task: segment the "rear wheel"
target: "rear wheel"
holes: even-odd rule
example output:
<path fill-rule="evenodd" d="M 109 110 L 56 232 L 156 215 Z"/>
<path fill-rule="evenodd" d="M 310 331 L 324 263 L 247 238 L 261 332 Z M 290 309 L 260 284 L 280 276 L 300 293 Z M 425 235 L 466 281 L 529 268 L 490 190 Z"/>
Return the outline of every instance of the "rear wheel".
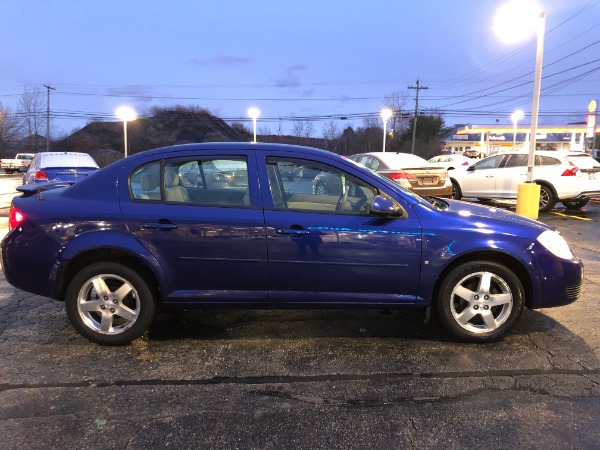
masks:
<path fill-rule="evenodd" d="M 546 185 L 542 184 L 540 186 L 540 192 L 539 211 L 544 212 L 551 210 L 555 205 L 557 200 L 552 188 Z"/>
<path fill-rule="evenodd" d="M 524 300 L 524 290 L 518 277 L 504 265 L 489 261 L 473 261 L 458 266 L 449 272 L 444 278 L 437 294 L 436 305 L 439 317 L 446 330 L 460 340 L 468 342 L 490 342 L 500 338 L 513 327 L 522 312 Z"/>
<path fill-rule="evenodd" d="M 582 200 L 576 201 L 562 201 L 562 204 L 568 209 L 579 209 L 587 205 L 590 199 L 591 198 L 587 198 Z"/>
<path fill-rule="evenodd" d="M 105 262 L 90 265 L 77 273 L 68 286 L 65 299 L 67 314 L 74 328 L 90 341 L 105 345 L 124 345 L 141 336 L 150 326 L 154 318 L 155 310 L 155 299 L 153 293 L 139 273 L 122 264 Z"/>
<path fill-rule="evenodd" d="M 452 197 L 453 199 L 460 200 L 462 197 L 462 193 L 459 185 L 455 180 L 451 180 L 452 186 Z"/>

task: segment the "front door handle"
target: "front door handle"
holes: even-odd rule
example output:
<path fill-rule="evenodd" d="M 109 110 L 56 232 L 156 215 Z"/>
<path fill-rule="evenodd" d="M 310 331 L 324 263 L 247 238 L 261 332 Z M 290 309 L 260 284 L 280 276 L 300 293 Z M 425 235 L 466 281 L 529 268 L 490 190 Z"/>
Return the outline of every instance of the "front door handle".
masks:
<path fill-rule="evenodd" d="M 143 224 L 143 228 L 150 229 L 169 230 L 178 228 L 178 225 L 170 222 L 148 222 Z"/>

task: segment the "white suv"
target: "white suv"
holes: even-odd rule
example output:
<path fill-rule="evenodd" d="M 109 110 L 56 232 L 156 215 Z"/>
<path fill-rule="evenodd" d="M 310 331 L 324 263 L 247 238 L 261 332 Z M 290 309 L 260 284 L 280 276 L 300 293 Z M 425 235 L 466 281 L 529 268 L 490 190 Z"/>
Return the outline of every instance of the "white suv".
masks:
<path fill-rule="evenodd" d="M 536 151 L 533 172 L 533 180 L 541 186 L 540 199 L 540 211 L 547 211 L 553 208 L 558 201 L 562 202 L 564 206 L 570 209 L 578 209 L 586 205 L 591 197 L 600 195 L 600 164 L 589 155 L 581 152 Z M 494 199 L 516 199 L 517 195 L 518 185 L 526 181 L 528 152 L 508 152 L 498 154 L 485 158 L 466 169 L 458 169 L 451 172 L 451 180 L 453 187 L 453 198 L 475 197 L 481 200 Z"/>

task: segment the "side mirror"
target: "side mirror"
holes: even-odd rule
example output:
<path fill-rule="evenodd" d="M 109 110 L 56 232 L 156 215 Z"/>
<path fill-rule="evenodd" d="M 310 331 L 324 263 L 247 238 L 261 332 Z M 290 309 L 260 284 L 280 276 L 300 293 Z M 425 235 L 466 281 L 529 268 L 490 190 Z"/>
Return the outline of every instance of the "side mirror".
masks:
<path fill-rule="evenodd" d="M 476 170 L 474 165 L 472 165 L 468 167 L 467 170 L 468 171 L 474 171 Z"/>
<path fill-rule="evenodd" d="M 388 198 L 380 195 L 377 195 L 374 199 L 371 205 L 370 210 L 371 214 L 381 215 L 389 217 L 400 217 L 404 215 L 404 211 L 399 205 Z"/>

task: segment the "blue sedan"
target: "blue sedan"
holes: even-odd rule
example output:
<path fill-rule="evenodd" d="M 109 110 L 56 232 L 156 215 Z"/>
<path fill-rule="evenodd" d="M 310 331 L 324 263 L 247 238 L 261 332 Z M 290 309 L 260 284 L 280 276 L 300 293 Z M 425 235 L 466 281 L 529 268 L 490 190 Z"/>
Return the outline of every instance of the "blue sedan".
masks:
<path fill-rule="evenodd" d="M 1 243 L 3 269 L 8 282 L 19 289 L 63 301 L 71 323 L 87 340 L 106 345 L 125 345 L 148 331 L 157 310 L 165 306 L 187 308 L 194 307 L 284 308 L 345 307 L 434 309 L 449 334 L 466 342 L 485 342 L 499 339 L 513 327 L 524 309 L 566 305 L 579 298 L 584 268 L 561 235 L 549 226 L 503 210 L 447 199 L 423 198 L 345 158 L 326 151 L 296 146 L 239 143 L 209 143 L 177 146 L 138 153 L 99 170 L 71 186 L 49 183 L 20 186 L 21 196 L 14 198 L 9 215 L 9 232 Z M 333 195 L 314 192 L 312 179 L 281 177 L 289 167 L 305 167 L 313 174 L 336 178 L 341 189 Z"/>

